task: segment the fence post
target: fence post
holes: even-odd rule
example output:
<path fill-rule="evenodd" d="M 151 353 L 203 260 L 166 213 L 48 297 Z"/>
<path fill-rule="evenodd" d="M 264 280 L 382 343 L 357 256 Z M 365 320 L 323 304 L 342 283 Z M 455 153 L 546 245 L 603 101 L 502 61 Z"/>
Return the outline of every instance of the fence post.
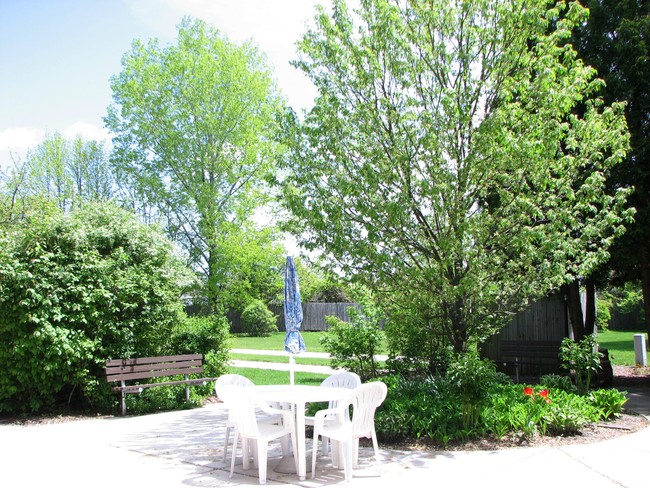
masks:
<path fill-rule="evenodd" d="M 646 349 L 645 334 L 635 334 L 634 337 L 635 363 L 637 367 L 647 367 L 647 358 Z"/>

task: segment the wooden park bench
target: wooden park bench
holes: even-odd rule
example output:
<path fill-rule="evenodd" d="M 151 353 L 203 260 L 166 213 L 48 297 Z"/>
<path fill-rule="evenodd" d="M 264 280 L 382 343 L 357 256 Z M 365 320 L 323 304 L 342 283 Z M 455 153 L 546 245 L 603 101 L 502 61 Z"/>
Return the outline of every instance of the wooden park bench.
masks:
<path fill-rule="evenodd" d="M 504 365 L 514 365 L 516 374 L 516 380 L 519 384 L 522 365 L 544 365 L 559 366 L 559 353 L 561 341 L 539 341 L 517 340 L 503 340 L 501 343 L 501 355 Z"/>
<path fill-rule="evenodd" d="M 126 412 L 125 395 L 131 393 L 140 393 L 147 388 L 162 386 L 185 385 L 186 401 L 189 401 L 189 385 L 204 385 L 211 380 L 215 382 L 216 378 L 190 378 L 190 375 L 203 374 L 203 354 L 188 354 L 182 355 L 108 360 L 105 366 L 106 378 L 107 382 L 120 382 L 120 386 L 116 386 L 112 389 L 121 392 L 121 411 L 124 416 Z M 126 381 L 139 380 L 148 380 L 153 378 L 176 377 L 183 375 L 184 379 L 155 382 L 138 383 L 127 385 Z"/>

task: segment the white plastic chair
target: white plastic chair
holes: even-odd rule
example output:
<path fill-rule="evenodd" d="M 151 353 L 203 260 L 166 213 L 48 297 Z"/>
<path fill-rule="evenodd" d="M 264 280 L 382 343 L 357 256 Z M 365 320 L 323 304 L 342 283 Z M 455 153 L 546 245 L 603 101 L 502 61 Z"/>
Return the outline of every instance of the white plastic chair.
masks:
<path fill-rule="evenodd" d="M 242 452 L 243 466 L 245 470 L 249 469 L 249 442 L 253 440 L 257 459 L 260 485 L 266 483 L 268 455 L 268 446 L 270 441 L 290 435 L 291 439 L 296 472 L 298 472 L 298 464 L 293 413 L 289 410 L 271 409 L 267 404 L 256 402 L 247 389 L 230 386 L 225 386 L 222 391 L 231 407 L 235 427 L 235 433 L 231 463 L 230 478 L 233 476 L 235 464 L 237 448 L 240 438 L 242 442 Z M 256 409 L 260 409 L 268 415 L 281 417 L 281 421 L 276 423 L 260 422 L 255 413 Z"/>
<path fill-rule="evenodd" d="M 354 389 L 361 385 L 361 379 L 356 373 L 345 371 L 341 371 L 332 374 L 322 381 L 320 385 L 322 387 L 336 387 Z M 329 443 L 327 437 L 322 437 L 322 454 L 327 456 L 329 449 Z M 313 426 L 315 417 L 311 416 L 305 416 L 305 425 L 309 425 Z M 337 407 L 337 401 L 331 401 L 328 405 L 328 409 L 332 409 Z"/>
<path fill-rule="evenodd" d="M 254 386 L 254 383 L 249 379 L 243 376 L 235 374 L 226 374 L 217 378 L 215 385 L 215 392 L 218 398 L 228 406 L 228 419 L 226 423 L 226 428 L 223 461 L 227 461 L 227 454 L 230 437 L 231 432 L 235 429 L 236 425 L 234 418 L 232 406 L 223 397 L 228 395 L 224 391 L 224 387 L 233 386 L 245 387 Z"/>
<path fill-rule="evenodd" d="M 351 481 L 352 475 L 352 467 L 357 465 L 358 457 L 359 439 L 363 437 L 372 439 L 378 471 L 380 475 L 380 462 L 378 444 L 375 430 L 374 419 L 376 408 L 385 400 L 387 393 L 387 386 L 382 382 L 370 382 L 361 385 L 353 391 L 348 399 L 340 402 L 336 408 L 318 411 L 315 416 L 312 458 L 312 480 L 315 476 L 316 456 L 319 436 L 326 437 L 338 442 L 343 449 L 343 459 L 346 481 Z M 351 420 L 347 414 L 350 404 L 353 408 Z"/>

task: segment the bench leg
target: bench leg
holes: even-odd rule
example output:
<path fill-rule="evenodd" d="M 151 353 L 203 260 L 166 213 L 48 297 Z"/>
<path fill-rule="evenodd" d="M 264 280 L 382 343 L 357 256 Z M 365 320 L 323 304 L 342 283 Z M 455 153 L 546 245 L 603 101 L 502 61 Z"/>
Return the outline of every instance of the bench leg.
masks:
<path fill-rule="evenodd" d="M 126 415 L 126 399 L 125 401 L 126 396 L 125 392 L 123 390 L 119 393 L 121 393 L 121 412 L 122 416 Z M 123 387 L 125 386 L 125 381 L 121 381 L 122 388 Z"/>
<path fill-rule="evenodd" d="M 515 366 L 516 374 L 516 383 L 519 384 L 520 382 L 520 365 L 519 358 L 516 358 Z"/>

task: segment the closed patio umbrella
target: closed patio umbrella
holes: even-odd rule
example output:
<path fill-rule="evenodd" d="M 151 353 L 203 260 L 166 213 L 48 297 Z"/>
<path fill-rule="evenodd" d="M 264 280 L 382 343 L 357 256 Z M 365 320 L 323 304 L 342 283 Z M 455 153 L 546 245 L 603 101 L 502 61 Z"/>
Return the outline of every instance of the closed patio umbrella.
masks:
<path fill-rule="evenodd" d="M 294 355 L 302 352 L 306 350 L 305 344 L 300 332 L 303 316 L 298 279 L 293 258 L 289 255 L 286 261 L 284 287 L 284 315 L 286 332 L 285 341 L 285 350 L 289 353 L 290 373 L 290 384 L 294 384 L 294 376 L 293 365 L 295 364 Z"/>

